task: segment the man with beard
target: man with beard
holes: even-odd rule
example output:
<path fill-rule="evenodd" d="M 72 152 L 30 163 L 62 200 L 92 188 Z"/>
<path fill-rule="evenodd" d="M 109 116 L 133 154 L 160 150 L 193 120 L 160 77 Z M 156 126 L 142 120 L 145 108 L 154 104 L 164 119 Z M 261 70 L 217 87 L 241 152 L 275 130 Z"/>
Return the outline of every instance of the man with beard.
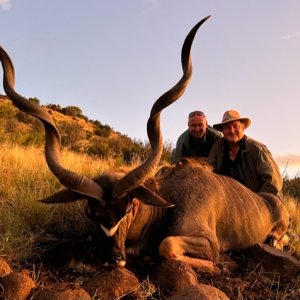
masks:
<path fill-rule="evenodd" d="M 248 137 L 244 134 L 244 130 L 250 126 L 251 120 L 242 116 L 236 110 L 229 110 L 224 113 L 222 122 L 212 126 L 223 133 L 223 138 L 217 141 L 212 148 L 209 157 L 209 161 L 213 166 L 215 172 L 224 175 L 231 177 L 235 179 L 246 186 L 254 192 L 265 192 L 278 195 L 283 186 L 283 180 L 278 167 L 273 158 L 270 152 L 265 145 L 253 139 Z"/>

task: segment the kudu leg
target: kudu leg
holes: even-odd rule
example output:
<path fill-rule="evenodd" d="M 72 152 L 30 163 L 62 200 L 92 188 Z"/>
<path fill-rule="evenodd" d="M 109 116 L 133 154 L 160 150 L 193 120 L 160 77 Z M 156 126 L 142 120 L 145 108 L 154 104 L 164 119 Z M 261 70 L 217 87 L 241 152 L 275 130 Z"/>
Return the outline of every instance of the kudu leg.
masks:
<path fill-rule="evenodd" d="M 216 273 L 220 273 L 220 270 L 214 265 L 218 262 L 219 254 L 219 245 L 217 239 L 211 234 L 206 234 L 200 237 L 178 236 L 170 236 L 164 239 L 161 243 L 159 249 L 159 254 L 166 259 L 170 259 L 182 261 L 188 263 L 191 267 L 196 268 L 205 272 Z"/>

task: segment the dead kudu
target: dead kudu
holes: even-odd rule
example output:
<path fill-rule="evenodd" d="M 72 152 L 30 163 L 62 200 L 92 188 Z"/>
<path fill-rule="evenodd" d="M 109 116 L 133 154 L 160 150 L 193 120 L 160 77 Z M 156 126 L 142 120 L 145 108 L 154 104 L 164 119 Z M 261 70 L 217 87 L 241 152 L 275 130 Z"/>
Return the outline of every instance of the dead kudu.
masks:
<path fill-rule="evenodd" d="M 176 85 L 160 97 L 153 105 L 147 125 L 147 130 L 152 152 L 144 163 L 126 174 L 120 173 L 103 174 L 92 179 L 74 173 L 61 166 L 59 162 L 60 136 L 52 118 L 44 108 L 29 101 L 14 91 L 14 68 L 12 62 L 6 52 L 0 47 L 0 56 L 4 72 L 4 91 L 19 109 L 41 120 L 44 124 L 46 136 L 45 155 L 49 168 L 66 188 L 41 201 L 45 203 L 62 203 L 80 200 L 87 201 L 86 213 L 94 221 L 111 245 L 109 262 L 121 266 L 126 264 L 126 252 L 136 254 L 158 252 L 162 257 L 186 262 L 192 266 L 210 272 L 218 271 L 215 265 L 218 261 L 219 253 L 228 250 L 239 250 L 247 248 L 257 243 L 262 243 L 271 237 L 279 242 L 287 231 L 289 220 L 288 213 L 281 201 L 276 197 L 268 194 L 255 194 L 233 179 L 215 174 L 202 160 L 186 159 L 176 164 L 157 169 L 163 149 L 160 125 L 160 112 L 181 97 L 190 81 L 192 75 L 191 46 L 197 30 L 209 18 L 207 17 L 194 26 L 186 38 L 182 48 L 182 57 L 183 76 Z"/>

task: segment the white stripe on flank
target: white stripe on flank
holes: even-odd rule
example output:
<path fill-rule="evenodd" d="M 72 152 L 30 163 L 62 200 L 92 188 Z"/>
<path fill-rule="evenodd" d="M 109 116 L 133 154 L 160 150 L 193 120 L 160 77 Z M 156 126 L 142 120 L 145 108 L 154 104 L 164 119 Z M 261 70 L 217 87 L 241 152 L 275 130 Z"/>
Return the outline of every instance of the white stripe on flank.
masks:
<path fill-rule="evenodd" d="M 225 194 L 224 190 L 226 190 L 229 195 L 230 193 L 233 198 L 233 193 L 237 194 L 236 195 L 235 199 L 236 199 L 243 203 L 242 199 L 241 199 L 239 194 L 237 190 L 228 188 L 231 183 L 230 183 L 229 179 L 225 176 L 226 177 L 217 177 L 222 186 L 222 190 L 223 194 Z M 259 207 L 253 196 L 249 193 L 249 189 L 247 188 L 243 185 L 241 185 L 241 189 L 242 188 L 245 190 L 249 197 L 249 200 L 251 200 L 258 213 L 263 226 L 265 226 L 265 223 Z M 226 195 L 224 198 L 226 203 Z M 225 183 L 226 181 L 226 185 Z"/>
<path fill-rule="evenodd" d="M 259 214 L 261 221 L 265 227 L 265 223 L 263 217 L 261 213 L 261 211 L 257 204 L 255 200 L 250 194 L 248 189 L 246 187 L 245 190 L 248 194 L 255 206 Z"/>

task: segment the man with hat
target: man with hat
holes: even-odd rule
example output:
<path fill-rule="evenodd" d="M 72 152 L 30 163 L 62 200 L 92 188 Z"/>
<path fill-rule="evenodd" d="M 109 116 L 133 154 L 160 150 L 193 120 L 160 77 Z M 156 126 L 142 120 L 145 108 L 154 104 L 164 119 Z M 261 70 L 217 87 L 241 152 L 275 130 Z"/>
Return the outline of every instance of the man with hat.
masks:
<path fill-rule="evenodd" d="M 261 143 L 244 135 L 244 130 L 250 126 L 251 122 L 249 118 L 242 117 L 236 110 L 229 110 L 224 113 L 222 122 L 212 126 L 223 133 L 223 138 L 217 141 L 212 148 L 209 157 L 209 161 L 214 168 L 214 172 L 234 178 L 255 192 L 265 192 L 278 195 L 282 188 L 283 182 L 279 169 L 267 147 Z"/>
<path fill-rule="evenodd" d="M 205 114 L 201 111 L 194 111 L 189 113 L 188 120 L 188 129 L 180 135 L 176 143 L 176 147 L 173 151 L 172 163 L 176 163 L 183 157 L 208 157 L 210 151 L 213 145 L 216 140 L 222 137 L 222 135 L 219 131 L 214 129 L 213 127 L 209 126 Z"/>

